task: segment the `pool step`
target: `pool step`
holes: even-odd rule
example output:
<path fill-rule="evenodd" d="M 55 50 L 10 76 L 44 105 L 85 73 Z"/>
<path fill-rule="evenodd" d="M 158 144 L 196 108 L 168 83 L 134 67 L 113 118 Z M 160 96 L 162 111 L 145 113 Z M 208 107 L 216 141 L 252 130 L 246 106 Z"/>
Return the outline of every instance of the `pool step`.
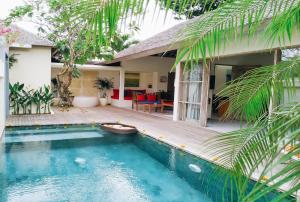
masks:
<path fill-rule="evenodd" d="M 72 132 L 76 132 L 81 131 L 79 132 L 92 131 L 101 131 L 101 129 L 99 128 L 83 127 L 79 127 L 61 128 L 63 127 L 55 128 L 43 128 L 38 127 L 34 128 L 30 128 L 26 129 L 20 128 L 22 129 L 5 130 L 5 136 L 15 136 L 24 135 L 43 134 L 48 134 L 59 133 Z"/>
<path fill-rule="evenodd" d="M 104 135 L 95 130 L 93 131 L 85 131 L 69 132 L 59 133 L 57 132 L 53 133 L 48 132 L 47 134 L 43 133 L 37 134 L 28 134 L 28 133 L 24 135 L 23 134 L 17 135 L 7 136 L 6 135 L 4 139 L 5 143 L 9 143 L 28 142 L 47 141 L 62 140 L 77 139 L 96 138 L 100 138 L 104 137 Z"/>

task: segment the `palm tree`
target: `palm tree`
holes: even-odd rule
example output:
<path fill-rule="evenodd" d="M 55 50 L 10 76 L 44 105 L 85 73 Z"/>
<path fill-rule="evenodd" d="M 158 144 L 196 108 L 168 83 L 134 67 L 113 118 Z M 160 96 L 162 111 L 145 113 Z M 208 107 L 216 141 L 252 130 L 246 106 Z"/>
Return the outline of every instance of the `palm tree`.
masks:
<path fill-rule="evenodd" d="M 136 40 L 130 38 L 133 37 L 129 34 L 122 34 L 116 33 L 113 37 L 111 41 L 109 46 L 107 46 L 101 47 L 101 50 L 98 55 L 96 55 L 97 58 L 107 60 L 112 60 L 117 53 L 125 49 L 130 47 L 130 46 L 138 43 L 140 41 Z"/>

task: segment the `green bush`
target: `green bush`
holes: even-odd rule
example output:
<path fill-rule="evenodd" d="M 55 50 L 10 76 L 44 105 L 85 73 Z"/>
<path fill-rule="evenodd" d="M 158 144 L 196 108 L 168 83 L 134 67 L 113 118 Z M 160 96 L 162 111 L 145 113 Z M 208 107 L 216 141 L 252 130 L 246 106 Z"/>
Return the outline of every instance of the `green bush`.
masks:
<path fill-rule="evenodd" d="M 12 109 L 12 114 L 14 115 L 25 114 L 33 114 L 33 104 L 36 107 L 35 114 L 48 113 L 50 113 L 50 106 L 53 101 L 54 97 L 54 96 L 49 86 L 44 85 L 44 86 L 36 90 L 31 89 L 29 90 L 26 89 L 24 84 L 18 82 L 13 84 L 9 84 L 9 91 L 10 91 L 9 95 L 10 109 Z"/>

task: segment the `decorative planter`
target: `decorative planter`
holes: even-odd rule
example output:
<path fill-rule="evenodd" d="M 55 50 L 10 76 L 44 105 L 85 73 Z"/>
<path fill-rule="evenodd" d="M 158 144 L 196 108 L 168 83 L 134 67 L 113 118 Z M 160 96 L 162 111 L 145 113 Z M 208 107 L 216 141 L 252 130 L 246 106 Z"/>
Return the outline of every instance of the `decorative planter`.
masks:
<path fill-rule="evenodd" d="M 106 106 L 108 103 L 107 98 L 99 98 L 99 99 L 101 106 Z"/>
<path fill-rule="evenodd" d="M 109 90 L 107 93 L 107 104 L 110 105 L 111 105 L 112 102 L 111 93 Z"/>
<path fill-rule="evenodd" d="M 73 102 L 73 106 L 76 107 L 87 108 L 92 107 L 96 107 L 98 104 L 98 99 L 95 95 L 95 97 L 91 96 L 75 96 Z"/>

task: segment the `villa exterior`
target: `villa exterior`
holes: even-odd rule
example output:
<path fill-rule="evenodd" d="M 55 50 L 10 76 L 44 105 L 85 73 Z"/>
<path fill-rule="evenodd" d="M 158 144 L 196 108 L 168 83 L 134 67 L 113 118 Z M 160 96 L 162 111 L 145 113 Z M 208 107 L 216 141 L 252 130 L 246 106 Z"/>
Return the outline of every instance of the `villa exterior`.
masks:
<path fill-rule="evenodd" d="M 226 48 L 220 50 L 218 58 L 207 62 L 205 68 L 200 60 L 198 65 L 193 71 L 189 72 L 183 70 L 185 59 L 175 68 L 173 69 L 177 50 L 180 46 L 180 42 L 173 43 L 179 33 L 188 25 L 196 20 L 192 19 L 171 28 L 133 46 L 117 54 L 113 61 L 102 63 L 95 63 L 76 66 L 81 70 L 81 74 L 80 78 L 73 79 L 70 89 L 74 96 L 89 96 L 98 97 L 98 91 L 94 86 L 95 79 L 103 77 L 112 79 L 114 86 L 109 95 L 109 101 L 113 106 L 131 108 L 132 104 L 132 98 L 127 93 L 131 91 L 141 91 L 149 93 L 163 91 L 169 93 L 173 100 L 173 121 L 181 120 L 193 122 L 203 126 L 207 126 L 207 119 L 211 118 L 219 120 L 226 109 L 218 109 L 214 103 L 217 93 L 224 88 L 226 82 L 236 78 L 250 69 L 277 63 L 281 60 L 281 52 L 279 44 L 274 43 L 271 48 L 267 49 L 267 43 L 264 39 L 261 28 L 249 42 L 247 36 L 240 41 L 232 41 L 226 44 Z M 63 65 L 62 63 L 51 63 L 51 48 L 52 44 L 48 40 L 42 39 L 24 30 L 14 27 L 14 31 L 18 33 L 16 40 L 9 48 L 9 55 L 15 54 L 17 61 L 9 71 L 8 76 L 3 65 L 7 64 L 7 62 L 2 62 L 2 73 L 0 75 L 0 82 L 5 82 L 9 80 L 10 83 L 20 82 L 25 84 L 25 86 L 32 89 L 36 89 L 44 85 L 51 85 L 51 79 L 55 78 Z M 295 31 L 291 42 L 288 42 L 287 48 L 300 47 L 300 40 L 299 33 Z M 7 54 L 2 47 L 1 58 L 3 61 L 7 60 Z M 2 99 L 1 109 L 7 111 L 8 105 Z M 7 93 L 5 85 L 1 85 L 0 93 Z M 4 126 L 4 119 L 2 116 L 0 126 Z"/>
<path fill-rule="evenodd" d="M 95 88 L 95 80 L 98 78 L 107 78 L 112 80 L 114 84 L 114 90 L 111 90 L 109 97 L 113 97 L 110 101 L 112 105 L 119 107 L 131 107 L 132 103 L 132 100 L 126 98 L 126 94 L 122 94 L 123 90 L 117 91 L 122 88 L 129 90 L 145 90 L 146 92 L 150 92 L 167 91 L 167 80 L 160 82 L 161 77 L 167 78 L 170 71 L 174 63 L 174 58 L 148 57 L 146 58 L 139 58 L 135 60 L 123 62 L 122 66 L 114 65 L 106 66 L 97 64 L 93 64 L 77 65 L 81 72 L 81 76 L 78 78 L 74 78 L 70 87 L 71 91 L 74 96 L 98 96 L 98 89 Z M 52 63 L 52 71 L 51 75 L 52 79 L 56 77 L 63 65 L 62 63 Z M 127 86 L 126 79 L 129 76 L 137 76 L 137 85 Z"/>
<path fill-rule="evenodd" d="M 202 126 L 206 126 L 208 118 L 216 117 L 218 120 L 222 115 L 225 109 L 218 109 L 213 103 L 217 93 L 224 88 L 226 82 L 236 78 L 244 73 L 249 69 L 278 63 L 281 59 L 281 52 L 279 44 L 275 43 L 269 47 L 262 33 L 263 27 L 249 40 L 246 35 L 241 41 L 232 41 L 227 43 L 226 47 L 219 52 L 219 57 L 207 62 L 207 66 L 203 67 L 203 62 L 199 61 L 198 67 L 191 72 L 182 71 L 185 62 L 184 58 L 181 63 L 176 68 L 176 75 L 174 83 L 174 100 L 173 121 L 181 120 L 197 122 Z M 175 57 L 177 50 L 180 46 L 180 42 L 174 44 L 176 37 L 184 27 L 194 22 L 194 19 L 175 26 L 133 46 L 117 54 L 116 58 L 112 61 L 105 64 L 120 64 L 121 68 L 125 69 L 129 66 L 134 66 L 138 69 L 151 68 L 155 72 L 160 68 L 167 76 L 167 71 L 170 71 L 172 65 L 175 61 Z M 300 36 L 296 29 L 293 38 L 287 44 L 286 48 L 295 48 L 300 47 Z M 160 67 L 153 65 L 148 66 L 150 57 L 153 60 L 166 60 L 173 61 L 168 65 L 161 65 Z M 123 96 L 118 99 L 122 102 Z M 157 86 L 161 85 L 158 80 Z"/>
<path fill-rule="evenodd" d="M 16 34 L 16 40 L 9 47 L 9 56 L 13 55 L 17 60 L 9 70 L 9 82 L 13 84 L 17 82 L 24 83 L 26 88 L 33 89 L 37 89 L 45 85 L 49 86 L 51 83 L 51 53 L 52 43 L 45 39 L 39 37 L 33 34 L 18 27 L 12 26 L 13 30 Z"/>
<path fill-rule="evenodd" d="M 14 83 L 18 82 L 23 83 L 27 89 L 37 89 L 45 85 L 51 85 L 51 49 L 52 45 L 50 41 L 40 38 L 35 35 L 20 28 L 16 26 L 12 26 L 12 30 L 15 38 L 13 43 L 9 45 L 7 43 L 5 37 L 0 37 L 0 138 L 5 126 L 5 120 L 9 113 L 8 88 L 9 83 Z M 16 60 L 13 65 L 9 68 L 9 57 L 13 55 Z"/>

